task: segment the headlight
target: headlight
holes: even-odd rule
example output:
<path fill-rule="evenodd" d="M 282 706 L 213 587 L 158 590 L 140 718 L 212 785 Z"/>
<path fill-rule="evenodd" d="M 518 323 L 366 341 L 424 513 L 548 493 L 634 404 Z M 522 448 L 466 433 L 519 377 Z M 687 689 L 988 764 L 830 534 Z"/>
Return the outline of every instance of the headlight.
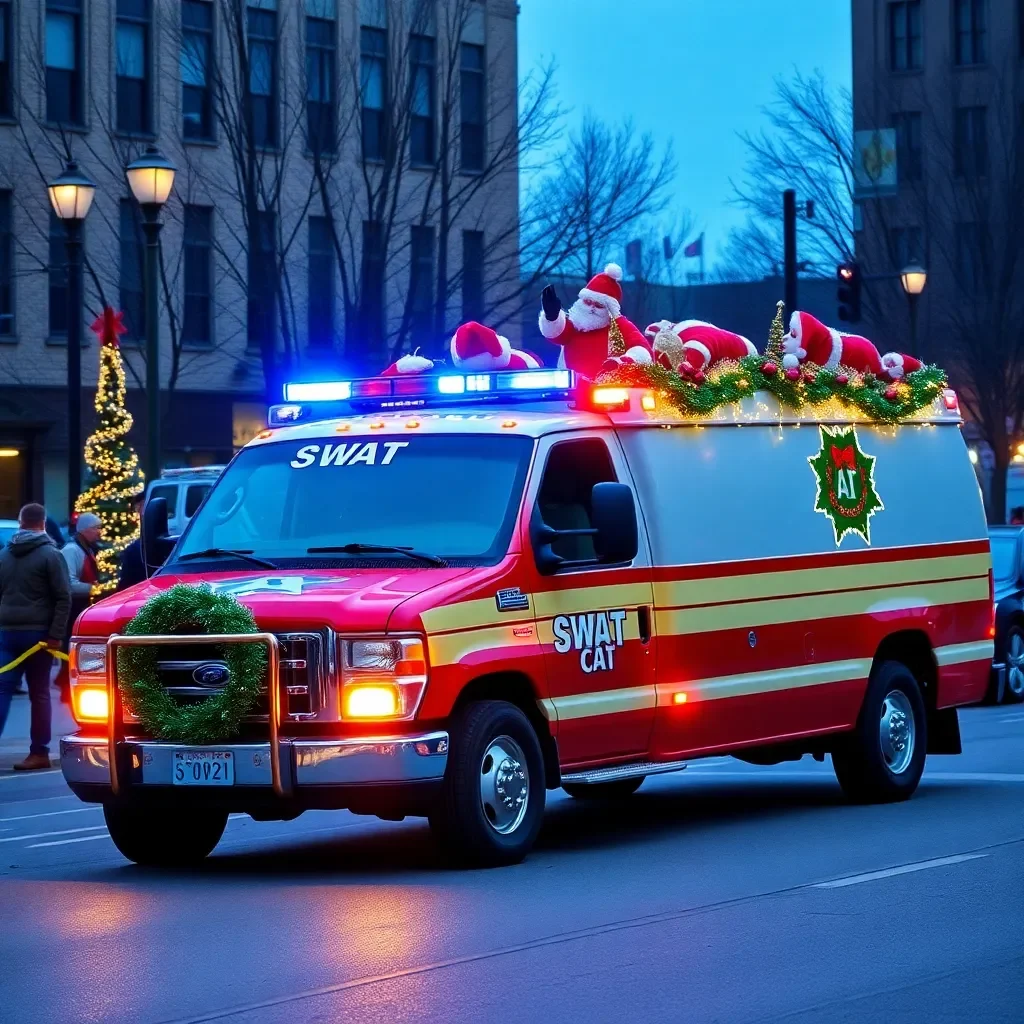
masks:
<path fill-rule="evenodd" d="M 79 675 L 106 675 L 106 659 L 107 649 L 104 643 L 85 643 L 77 642 L 72 645 L 73 665 Z"/>
<path fill-rule="evenodd" d="M 427 671 L 424 641 L 417 638 L 393 639 L 343 640 L 341 709 L 342 717 L 349 720 L 401 720 L 414 718 L 426 685 Z"/>

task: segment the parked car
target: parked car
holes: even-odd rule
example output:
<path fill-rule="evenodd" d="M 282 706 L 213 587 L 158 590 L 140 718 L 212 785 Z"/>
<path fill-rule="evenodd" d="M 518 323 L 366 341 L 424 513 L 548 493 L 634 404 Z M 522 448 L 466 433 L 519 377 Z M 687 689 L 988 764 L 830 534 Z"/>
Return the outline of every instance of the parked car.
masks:
<path fill-rule="evenodd" d="M 146 502 L 154 498 L 164 498 L 167 503 L 169 533 L 173 536 L 180 536 L 188 522 L 194 515 L 225 467 L 220 465 L 165 470 L 160 478 L 152 482 L 147 489 Z"/>
<path fill-rule="evenodd" d="M 1024 700 L 1024 528 L 1016 526 L 990 528 L 990 540 L 993 568 L 996 627 L 995 650 L 991 698 L 996 703 L 1009 702 L 1016 703 Z"/>
<path fill-rule="evenodd" d="M 5 547 L 19 527 L 18 521 L 13 519 L 0 519 L 0 548 Z"/>

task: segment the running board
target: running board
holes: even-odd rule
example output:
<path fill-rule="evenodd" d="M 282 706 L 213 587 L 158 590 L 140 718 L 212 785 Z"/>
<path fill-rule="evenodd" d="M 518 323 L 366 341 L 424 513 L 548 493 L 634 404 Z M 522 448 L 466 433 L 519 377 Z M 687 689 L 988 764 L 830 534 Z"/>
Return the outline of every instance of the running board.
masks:
<path fill-rule="evenodd" d="M 596 784 L 612 782 L 634 778 L 683 771 L 687 766 L 687 762 L 677 761 L 673 762 L 641 762 L 561 775 L 561 784 Z"/>

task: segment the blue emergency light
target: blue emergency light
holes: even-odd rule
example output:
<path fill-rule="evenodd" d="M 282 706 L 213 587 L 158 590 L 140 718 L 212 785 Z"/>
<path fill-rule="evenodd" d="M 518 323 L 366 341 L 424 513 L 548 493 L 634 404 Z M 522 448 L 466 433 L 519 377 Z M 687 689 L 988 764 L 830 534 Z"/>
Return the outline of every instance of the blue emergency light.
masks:
<path fill-rule="evenodd" d="M 480 373 L 448 373 L 366 378 L 350 380 L 295 382 L 284 384 L 284 404 L 272 406 L 269 412 L 269 425 L 278 426 L 363 412 L 491 403 L 507 404 L 553 400 L 570 400 L 576 386 L 576 376 L 572 371 L 560 369 L 533 369 L 518 371 L 496 371 Z"/>

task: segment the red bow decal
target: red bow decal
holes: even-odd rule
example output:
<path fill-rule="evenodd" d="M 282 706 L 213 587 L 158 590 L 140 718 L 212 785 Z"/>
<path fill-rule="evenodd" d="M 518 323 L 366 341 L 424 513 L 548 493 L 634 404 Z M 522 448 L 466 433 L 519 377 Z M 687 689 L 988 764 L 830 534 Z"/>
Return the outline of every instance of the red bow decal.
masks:
<path fill-rule="evenodd" d="M 840 449 L 833 445 L 831 448 L 831 455 L 835 468 L 841 468 L 845 467 L 852 469 L 856 469 L 856 457 L 853 445 Z"/>
<path fill-rule="evenodd" d="M 123 322 L 123 313 L 107 306 L 91 325 L 91 329 L 100 339 L 102 344 L 119 345 L 119 335 L 127 333 L 127 329 Z"/>

